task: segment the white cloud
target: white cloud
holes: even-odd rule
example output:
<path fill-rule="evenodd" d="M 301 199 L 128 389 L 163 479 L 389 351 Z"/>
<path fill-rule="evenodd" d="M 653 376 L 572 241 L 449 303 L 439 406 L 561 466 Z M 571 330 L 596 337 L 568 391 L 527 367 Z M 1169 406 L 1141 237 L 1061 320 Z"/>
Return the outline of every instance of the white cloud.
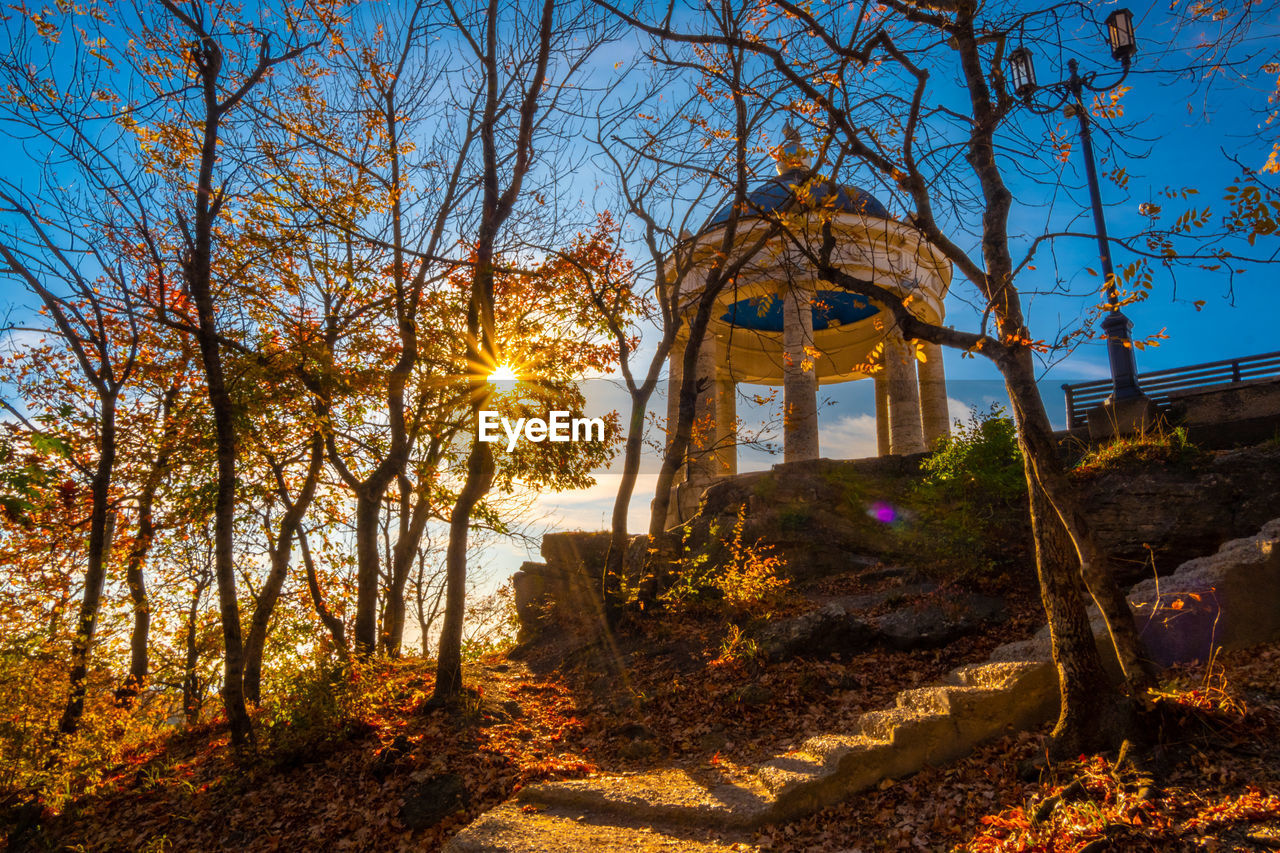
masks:
<path fill-rule="evenodd" d="M 1111 374 L 1109 364 L 1105 362 L 1098 362 L 1078 356 L 1073 356 L 1052 367 L 1050 372 L 1059 381 L 1076 382 L 1110 378 Z"/>
<path fill-rule="evenodd" d="M 956 420 L 963 422 L 967 422 L 971 410 L 969 404 L 952 397 L 947 397 L 947 407 L 949 420 L 953 425 Z"/>
<path fill-rule="evenodd" d="M 620 474 L 601 473 L 596 475 L 596 484 L 588 488 L 561 492 L 547 492 L 539 495 L 533 509 L 534 517 L 543 517 L 555 530 L 608 530 L 620 479 Z M 648 529 L 649 507 L 656 481 L 656 474 L 641 473 L 637 478 L 629 509 L 628 526 L 632 532 L 644 532 Z"/>
<path fill-rule="evenodd" d="M 22 349 L 32 348 L 43 344 L 50 333 L 29 329 L 8 330 L 0 339 L 0 352 L 11 352 Z"/>
<path fill-rule="evenodd" d="M 833 423 L 820 425 L 819 441 L 821 456 L 831 459 L 854 459 L 878 456 L 875 416 L 871 414 L 842 415 Z"/>

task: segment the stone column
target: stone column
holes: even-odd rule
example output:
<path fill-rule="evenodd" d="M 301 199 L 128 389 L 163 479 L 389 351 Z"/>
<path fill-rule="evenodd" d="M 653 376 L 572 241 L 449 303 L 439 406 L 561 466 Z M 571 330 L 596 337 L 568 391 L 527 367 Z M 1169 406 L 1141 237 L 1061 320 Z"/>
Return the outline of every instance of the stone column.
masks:
<path fill-rule="evenodd" d="M 924 342 L 922 346 L 927 360 L 917 364 L 920 394 L 920 408 L 923 436 L 927 448 L 931 448 L 938 439 L 949 435 L 949 418 L 945 377 L 941 346 Z"/>
<path fill-rule="evenodd" d="M 921 426 L 919 388 L 914 364 L 916 360 L 912 351 L 894 328 L 889 332 L 885 340 L 885 368 L 888 397 L 890 452 L 895 455 L 908 454 L 922 452 L 925 448 Z"/>
<path fill-rule="evenodd" d="M 716 383 L 716 476 L 736 476 L 736 382 L 726 373 L 722 372 Z"/>
<path fill-rule="evenodd" d="M 888 400 L 888 383 L 883 370 L 873 375 L 875 398 L 875 419 L 878 456 L 890 455 L 889 409 Z"/>
<path fill-rule="evenodd" d="M 804 364 L 807 356 L 804 348 L 813 346 L 812 287 L 799 284 L 783 292 L 784 394 L 784 463 L 817 458 L 819 454 L 817 408 L 817 378 L 816 365 L 811 365 L 806 371 Z"/>

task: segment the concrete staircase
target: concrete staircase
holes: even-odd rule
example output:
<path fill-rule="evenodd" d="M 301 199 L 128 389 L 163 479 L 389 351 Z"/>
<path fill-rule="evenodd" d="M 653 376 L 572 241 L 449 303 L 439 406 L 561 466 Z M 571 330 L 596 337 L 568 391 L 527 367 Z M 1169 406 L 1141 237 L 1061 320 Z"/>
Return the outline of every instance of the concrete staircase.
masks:
<path fill-rule="evenodd" d="M 512 800 L 478 818 L 444 848 L 455 853 L 563 851 L 665 850 L 714 851 L 749 850 L 751 829 L 809 814 L 889 778 L 913 774 L 926 764 L 947 762 L 963 755 L 984 740 L 1041 723 L 1055 715 L 1058 699 L 1054 669 L 1045 660 L 975 664 L 956 669 L 942 685 L 901 691 L 893 708 L 863 714 L 853 733 L 811 737 L 796 750 L 771 758 L 746 778 L 729 779 L 714 770 L 665 769 L 637 774 L 606 776 L 529 786 Z"/>

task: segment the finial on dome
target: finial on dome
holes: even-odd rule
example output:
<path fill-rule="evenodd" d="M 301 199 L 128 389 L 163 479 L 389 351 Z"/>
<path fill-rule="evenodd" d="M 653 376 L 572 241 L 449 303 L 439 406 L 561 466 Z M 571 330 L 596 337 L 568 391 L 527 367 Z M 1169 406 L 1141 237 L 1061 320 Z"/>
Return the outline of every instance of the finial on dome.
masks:
<path fill-rule="evenodd" d="M 784 125 L 783 131 L 784 141 L 775 151 L 776 168 L 779 175 L 783 175 L 789 172 L 808 169 L 810 165 L 809 157 L 802 147 L 800 132 L 791 124 L 789 118 Z"/>

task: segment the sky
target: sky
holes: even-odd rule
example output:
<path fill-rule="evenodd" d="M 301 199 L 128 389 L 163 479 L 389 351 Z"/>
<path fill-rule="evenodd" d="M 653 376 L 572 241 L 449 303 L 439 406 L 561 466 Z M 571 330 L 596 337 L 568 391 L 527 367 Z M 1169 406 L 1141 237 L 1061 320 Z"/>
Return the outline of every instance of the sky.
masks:
<path fill-rule="evenodd" d="M 1214 37 L 1213 25 L 1185 30 L 1176 39 L 1162 4 L 1133 4 L 1139 49 L 1124 85 L 1130 87 L 1123 100 L 1132 135 L 1124 140 L 1120 161 L 1130 177 L 1123 189 L 1103 178 L 1101 192 L 1108 229 L 1113 238 L 1138 229 L 1145 219 L 1137 209 L 1144 202 L 1163 202 L 1166 220 L 1176 218 L 1186 205 L 1223 207 L 1222 193 L 1240 174 L 1231 157 L 1253 168 L 1261 167 L 1280 133 L 1280 121 L 1264 125 L 1269 93 L 1275 91 L 1278 74 L 1260 71 L 1269 62 L 1276 62 L 1280 20 L 1255 28 L 1236 54 L 1254 56 L 1237 70 L 1226 70 L 1209 85 L 1175 79 L 1165 69 L 1185 55 L 1185 47 Z M 1150 298 L 1124 308 L 1137 339 L 1166 334 L 1159 344 L 1136 353 L 1139 373 L 1280 350 L 1280 294 L 1275 267 L 1261 266 L 1235 276 L 1200 269 L 1158 270 Z M 875 421 L 869 381 L 820 387 L 820 455 L 830 458 L 856 458 L 875 454 Z M 1064 181 L 1077 189 L 1068 196 L 1044 200 L 1042 192 L 1010 171 L 1006 175 L 1015 197 L 1010 229 L 1039 233 L 1048 215 L 1082 233 L 1093 234 L 1078 143 L 1064 166 Z M 943 351 L 952 420 L 967 421 L 972 407 L 982 411 L 1006 401 L 997 370 L 984 358 L 964 358 L 955 350 Z M 1054 426 L 1065 427 L 1063 384 L 1110 377 L 1104 342 L 1091 341 L 1042 365 L 1039 385 Z M 561 529 L 607 529 L 617 477 L 606 473 L 591 490 L 540 497 L 539 508 Z M 1073 291 L 1088 294 L 1093 288 L 1087 268 L 1099 269 L 1097 243 L 1091 238 L 1059 241 L 1019 283 L 1029 291 L 1055 273 L 1066 278 Z M 1025 305 L 1033 337 L 1052 338 L 1061 328 L 1074 326 L 1096 298 L 1037 296 Z M 1083 72 L 1095 71 L 1114 80 L 1117 68 L 1099 32 L 1084 31 L 1073 43 Z M 632 533 L 646 530 L 657 461 L 648 461 L 636 490 L 628 523 Z M 979 314 L 963 300 L 974 292 L 958 284 L 947 304 L 948 320 L 959 328 L 974 328 Z M 1240 241 L 1232 250 L 1275 261 L 1280 244 L 1274 235 L 1250 247 Z M 1035 56 L 1039 83 L 1054 82 L 1056 69 L 1066 76 L 1064 57 Z M 781 458 L 745 449 L 739 455 L 739 471 L 765 470 Z M 1162 189 L 1196 187 L 1200 194 L 1181 204 L 1160 197 Z M 1098 171 L 1106 173 L 1117 165 L 1105 157 L 1110 147 L 1105 136 L 1094 141 L 1102 156 Z M 761 421 L 740 396 L 739 415 L 750 425 Z M 1135 256 L 1117 247 L 1112 254 L 1117 269 L 1133 261 Z M 652 406 L 665 413 L 665 382 Z M 1061 125 L 1076 140 L 1075 119 Z M 1043 120 L 1025 114 L 1028 129 Z"/>
<path fill-rule="evenodd" d="M 1201 191 L 1194 204 L 1222 206 L 1221 193 L 1239 174 L 1231 158 L 1255 168 L 1266 161 L 1280 124 L 1263 125 L 1269 94 L 1276 89 L 1277 71 L 1263 72 L 1266 62 L 1276 62 L 1280 20 L 1256 27 L 1236 54 L 1251 57 L 1243 67 L 1225 70 L 1211 85 L 1175 78 L 1166 69 L 1198 41 L 1214 39 L 1213 24 L 1172 34 L 1164 2 L 1134 3 L 1139 46 L 1123 103 L 1132 133 L 1123 143 L 1129 182 L 1123 189 L 1104 179 L 1102 189 L 1108 227 L 1114 237 L 1141 226 L 1140 203 L 1158 201 L 1163 188 L 1193 186 Z M 1274 269 L 1259 268 L 1230 279 L 1224 273 L 1184 268 L 1175 275 L 1158 273 L 1150 299 L 1126 308 L 1136 339 L 1159 333 L 1169 336 L 1157 346 L 1137 353 L 1139 371 L 1149 371 L 1280 350 L 1280 337 L 1275 330 L 1280 304 Z M 853 458 L 875 454 L 875 432 L 869 381 L 821 388 L 821 455 L 831 458 Z M 1010 174 L 1014 196 L 1013 229 L 1038 233 L 1047 218 L 1092 232 L 1084 197 L 1079 145 L 1062 168 L 1065 182 L 1072 189 L 1046 199 L 1039 188 Z M 605 529 L 617 484 L 617 473 L 602 472 L 592 489 L 541 495 L 534 513 L 556 529 Z M 1003 399 L 999 377 L 987 361 L 944 352 L 951 416 L 964 420 L 972 406 L 983 410 Z M 1108 377 L 1104 345 L 1090 341 L 1059 361 L 1043 365 L 1041 388 L 1054 424 L 1064 426 L 1062 384 Z M 1029 288 L 1060 274 L 1077 293 L 1094 290 L 1087 268 L 1098 268 L 1096 244 L 1089 238 L 1059 241 L 1022 283 Z M 1093 299 L 1045 296 L 1032 299 L 1026 309 L 1034 336 L 1050 338 L 1061 328 L 1073 326 Z M 1116 67 L 1097 32 L 1068 21 L 1065 37 L 1086 70 L 1113 73 Z M 632 502 L 629 525 L 633 532 L 646 530 L 657 458 L 648 456 Z M 500 579 L 530 556 L 520 544 L 497 545 L 487 559 Z M 973 293 L 959 286 L 947 305 L 948 321 L 960 328 L 973 328 L 978 313 L 964 301 Z M 0 283 L 0 316 L 23 317 L 26 302 L 11 281 Z M 8 178 L 39 168 L 1 140 Z M 1064 55 L 1036 57 L 1040 82 L 1052 81 L 1063 68 Z M 739 471 L 762 470 L 778 458 L 755 450 L 740 453 Z M 610 409 L 626 396 L 602 379 L 588 395 Z M 1260 239 L 1252 254 L 1274 259 L 1278 245 L 1275 237 Z M 763 416 L 741 400 L 738 413 L 750 424 L 762 422 Z M 665 412 L 665 382 L 651 404 L 656 411 Z M 1030 133 L 1045 121 L 1026 114 L 1020 118 Z M 1165 201 L 1167 218 L 1177 217 L 1181 203 Z M 1117 268 L 1134 259 L 1121 250 L 1114 251 Z M 584 198 L 590 196 L 591 175 L 581 176 Z M 841 180 L 860 182 L 856 169 Z M 1062 125 L 1074 141 L 1074 123 Z M 1116 164 L 1106 160 L 1099 169 L 1107 172 Z M 1105 139 L 1098 140 L 1103 153 L 1111 149 Z"/>

